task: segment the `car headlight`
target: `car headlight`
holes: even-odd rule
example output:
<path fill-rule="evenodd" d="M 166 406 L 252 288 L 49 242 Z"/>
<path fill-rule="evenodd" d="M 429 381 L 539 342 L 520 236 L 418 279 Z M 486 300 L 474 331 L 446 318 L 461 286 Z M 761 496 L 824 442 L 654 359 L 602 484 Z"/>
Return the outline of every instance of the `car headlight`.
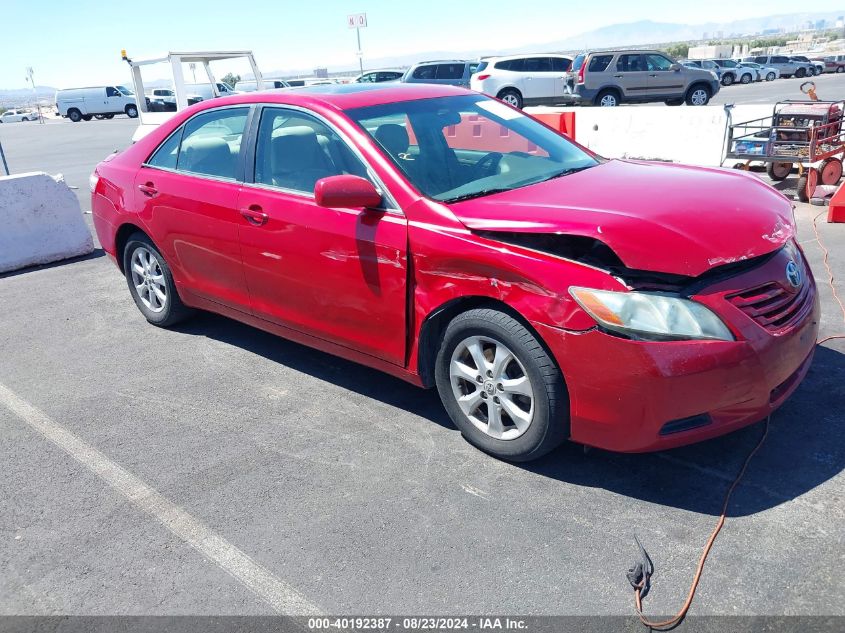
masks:
<path fill-rule="evenodd" d="M 710 339 L 732 341 L 734 337 L 722 320 L 704 305 L 687 299 L 646 292 L 621 292 L 600 290 L 578 287 L 569 287 L 570 294 L 587 313 L 606 329 L 643 338 L 660 340 L 675 339 Z"/>

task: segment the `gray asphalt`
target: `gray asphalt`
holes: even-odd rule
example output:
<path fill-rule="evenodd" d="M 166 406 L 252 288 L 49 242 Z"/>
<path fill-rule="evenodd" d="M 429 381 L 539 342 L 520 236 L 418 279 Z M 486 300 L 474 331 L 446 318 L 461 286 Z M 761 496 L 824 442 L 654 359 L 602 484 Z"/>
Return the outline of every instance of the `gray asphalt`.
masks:
<path fill-rule="evenodd" d="M 621 455 L 567 445 L 536 463 L 520 466 L 497 461 L 471 448 L 449 422 L 434 393 L 207 313 L 171 331 L 148 326 L 131 301 L 124 280 L 106 257 L 95 257 L 0 276 L 0 383 L 154 488 L 329 613 L 631 614 L 633 597 L 624 572 L 637 557 L 631 536 L 637 532 L 658 567 L 646 608 L 652 613 L 673 613 L 684 600 L 700 551 L 719 513 L 725 490 L 762 431 L 760 425 L 696 446 L 650 455 Z M 269 606 L 0 405 L 0 614 L 270 614 Z M 707 565 L 691 614 L 844 614 L 845 468 L 845 346 L 840 339 L 821 346 L 806 381 L 772 420 L 770 435 L 737 491 L 726 526 Z M 28 124 L 0 131 L 11 169 L 63 172 L 88 209 L 87 177 L 98 160 L 127 143 L 136 122 L 118 119 L 103 122 Z M 845 324 L 831 297 L 810 220 L 824 209 L 798 205 L 799 235 L 815 272 L 824 302 L 822 334 L 845 333 Z M 821 220 L 819 227 L 836 275 L 845 280 L 845 231 Z"/>

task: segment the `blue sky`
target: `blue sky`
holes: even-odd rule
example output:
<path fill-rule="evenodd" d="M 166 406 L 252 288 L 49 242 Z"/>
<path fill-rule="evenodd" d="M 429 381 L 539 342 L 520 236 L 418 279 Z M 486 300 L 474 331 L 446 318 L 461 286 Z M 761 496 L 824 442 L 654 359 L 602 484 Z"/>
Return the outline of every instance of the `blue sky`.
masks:
<path fill-rule="evenodd" d="M 468 0 L 361 0 L 349 1 L 325 0 L 292 2 L 284 0 L 136 0 L 132 2 L 108 2 L 88 0 L 32 2 L 16 0 L 4 3 L 0 16 L 0 88 L 25 87 L 25 67 L 33 66 L 37 84 L 61 87 L 101 83 L 128 83 L 130 74 L 118 54 L 123 47 L 134 57 L 150 57 L 169 50 L 252 49 L 262 71 L 323 66 L 335 69 L 357 65 L 355 33 L 346 26 L 346 14 L 367 11 L 370 26 L 362 31 L 364 59 L 439 50 L 501 49 L 556 40 L 605 25 L 642 20 L 688 23 L 737 19 L 802 10 L 793 0 L 683 2 L 679 0 L 602 0 L 591 2 L 544 0 L 499 2 Z M 845 10 L 844 1 L 813 0 L 813 11 Z"/>

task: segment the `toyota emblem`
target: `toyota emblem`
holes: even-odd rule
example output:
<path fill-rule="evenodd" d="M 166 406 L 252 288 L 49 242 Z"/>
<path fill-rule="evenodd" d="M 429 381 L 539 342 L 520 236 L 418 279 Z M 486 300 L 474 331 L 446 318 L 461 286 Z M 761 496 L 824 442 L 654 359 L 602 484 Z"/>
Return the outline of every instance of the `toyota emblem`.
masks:
<path fill-rule="evenodd" d="M 786 267 L 786 276 L 788 281 L 793 287 L 797 288 L 801 286 L 802 280 L 801 272 L 798 266 L 794 260 L 790 260 Z"/>

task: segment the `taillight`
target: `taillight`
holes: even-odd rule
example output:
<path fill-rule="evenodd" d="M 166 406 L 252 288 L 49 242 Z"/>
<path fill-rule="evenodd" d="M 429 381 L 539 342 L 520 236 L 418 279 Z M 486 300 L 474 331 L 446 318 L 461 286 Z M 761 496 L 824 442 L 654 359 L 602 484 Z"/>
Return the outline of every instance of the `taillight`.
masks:
<path fill-rule="evenodd" d="M 482 81 L 487 79 L 492 75 L 488 74 L 480 74 L 482 75 L 477 75 L 476 78 L 477 79 L 480 81 Z"/>
<path fill-rule="evenodd" d="M 583 61 L 581 66 L 578 72 L 578 83 L 581 84 L 585 83 L 585 77 L 584 79 L 585 71 L 587 65 L 587 61 L 586 57 Z"/>

